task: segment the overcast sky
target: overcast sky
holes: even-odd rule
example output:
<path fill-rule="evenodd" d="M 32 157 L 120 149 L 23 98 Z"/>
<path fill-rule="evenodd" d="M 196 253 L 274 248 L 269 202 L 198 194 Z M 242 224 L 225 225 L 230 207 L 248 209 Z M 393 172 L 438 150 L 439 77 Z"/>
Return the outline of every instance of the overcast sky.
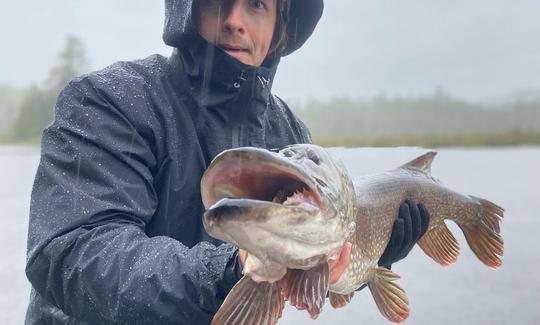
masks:
<path fill-rule="evenodd" d="M 285 98 L 294 99 L 319 98 L 324 99 L 337 96 L 368 97 L 384 92 L 387 96 L 430 94 L 439 86 L 456 96 L 474 100 L 494 100 L 524 90 L 540 90 L 540 0 L 407 0 L 327 0 L 324 15 L 313 36 L 303 48 L 282 61 L 274 88 L 275 92 Z M 88 0 L 18 1 L 0 0 L 0 83 L 8 83 L 21 86 L 45 79 L 49 68 L 54 62 L 67 34 L 74 34 L 84 42 L 92 69 L 99 69 L 115 61 L 142 58 L 154 53 L 169 55 L 171 50 L 162 43 L 163 0 Z"/>

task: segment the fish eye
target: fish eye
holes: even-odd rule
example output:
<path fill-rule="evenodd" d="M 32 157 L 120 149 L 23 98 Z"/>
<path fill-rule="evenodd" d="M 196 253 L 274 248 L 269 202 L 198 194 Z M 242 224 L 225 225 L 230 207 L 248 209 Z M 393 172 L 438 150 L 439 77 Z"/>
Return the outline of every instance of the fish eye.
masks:
<path fill-rule="evenodd" d="M 291 148 L 287 148 L 282 152 L 285 157 L 290 158 L 294 156 L 295 154 L 294 150 Z"/>
<path fill-rule="evenodd" d="M 309 159 L 315 163 L 315 164 L 320 165 L 320 158 L 315 154 L 316 153 L 310 150 L 309 150 L 306 152 L 308 159 Z"/>

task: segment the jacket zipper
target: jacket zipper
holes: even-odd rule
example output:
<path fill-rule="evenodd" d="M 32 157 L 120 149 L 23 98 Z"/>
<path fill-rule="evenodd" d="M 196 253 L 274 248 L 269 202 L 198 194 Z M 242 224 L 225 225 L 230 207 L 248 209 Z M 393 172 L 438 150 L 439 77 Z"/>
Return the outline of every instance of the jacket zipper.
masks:
<path fill-rule="evenodd" d="M 232 148 L 236 148 L 240 147 L 241 141 L 241 131 L 242 125 L 238 125 L 238 126 L 233 127 L 232 132 Z"/>

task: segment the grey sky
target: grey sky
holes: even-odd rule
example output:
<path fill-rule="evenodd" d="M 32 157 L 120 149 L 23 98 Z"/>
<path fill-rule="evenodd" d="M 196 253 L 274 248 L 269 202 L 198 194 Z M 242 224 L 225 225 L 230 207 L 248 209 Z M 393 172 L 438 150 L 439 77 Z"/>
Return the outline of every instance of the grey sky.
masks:
<path fill-rule="evenodd" d="M 275 85 L 275 92 L 286 98 L 304 99 L 308 97 L 325 98 L 336 96 L 370 97 L 382 92 L 388 95 L 414 95 L 431 93 L 439 86 L 454 95 L 475 100 L 489 100 L 503 97 L 521 90 L 540 89 L 540 0 L 458 0 L 450 1 L 418 0 L 327 0 L 325 14 L 314 35 L 304 48 L 282 61 Z M 170 50 L 160 41 L 163 16 L 163 1 L 121 0 L 95 0 L 15 1 L 1 0 L 0 37 L 2 44 L 0 55 L 0 83 L 23 85 L 44 79 L 68 33 L 77 35 L 85 42 L 92 69 L 98 69 L 115 61 L 141 58 L 154 53 L 169 54 Z"/>

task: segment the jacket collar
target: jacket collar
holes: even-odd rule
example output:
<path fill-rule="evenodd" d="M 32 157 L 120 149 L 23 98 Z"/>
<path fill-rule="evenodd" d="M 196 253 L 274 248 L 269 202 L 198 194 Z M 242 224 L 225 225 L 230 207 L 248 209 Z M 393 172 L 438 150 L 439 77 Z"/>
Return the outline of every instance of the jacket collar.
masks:
<path fill-rule="evenodd" d="M 183 46 L 176 48 L 171 59 L 180 61 L 192 87 L 192 91 L 200 105 L 205 107 L 217 105 L 230 101 L 250 102 L 254 100 L 268 104 L 274 76 L 280 59 L 268 60 L 260 67 L 247 65 L 230 56 L 219 48 L 203 39 L 198 33 L 189 35 L 184 35 Z"/>

